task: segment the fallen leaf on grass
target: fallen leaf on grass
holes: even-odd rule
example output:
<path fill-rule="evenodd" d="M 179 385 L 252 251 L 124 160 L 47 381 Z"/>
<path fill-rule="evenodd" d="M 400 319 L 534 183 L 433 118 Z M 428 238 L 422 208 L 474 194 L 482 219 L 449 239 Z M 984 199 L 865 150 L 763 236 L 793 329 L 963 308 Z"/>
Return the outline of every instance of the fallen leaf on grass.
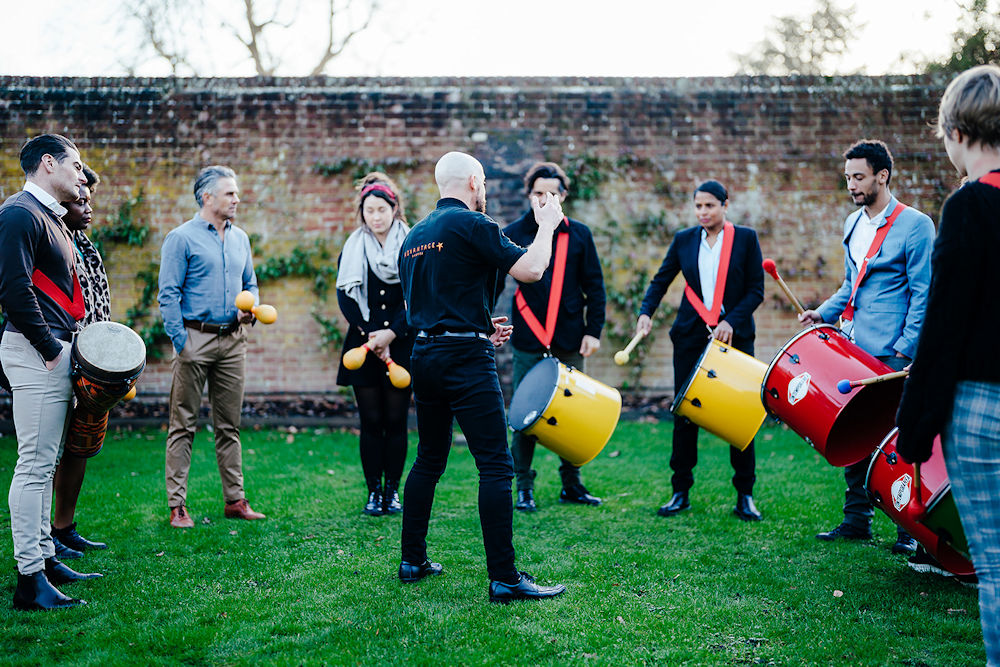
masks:
<path fill-rule="evenodd" d="M 625 622 L 622 616 L 617 616 L 616 619 L 616 621 L 622 624 L 626 623 Z"/>
<path fill-rule="evenodd" d="M 843 591 L 839 590 L 834 590 L 833 592 L 833 596 L 839 598 L 843 596 L 844 595 Z"/>
<path fill-rule="evenodd" d="M 962 614 L 966 613 L 966 609 L 961 609 L 949 608 L 948 610 L 947 608 L 947 613 L 952 614 Z"/>
<path fill-rule="evenodd" d="M 161 557 L 163 556 L 165 552 L 162 551 L 155 554 L 156 557 Z"/>
<path fill-rule="evenodd" d="M 595 659 L 599 656 L 595 653 L 583 653 L 583 657 L 586 658 Z"/>
<path fill-rule="evenodd" d="M 329 475 L 335 475 L 335 471 L 331 469 L 329 469 L 325 472 Z"/>
<path fill-rule="evenodd" d="M 621 455 L 619 450 L 616 450 L 611 452 L 608 455 L 609 458 L 615 458 Z"/>
<path fill-rule="evenodd" d="M 204 517 L 202 521 L 203 524 L 211 524 L 211 519 L 208 517 Z"/>
<path fill-rule="evenodd" d="M 295 436 L 291 434 L 290 434 L 286 436 L 286 443 L 289 444 L 294 444 L 295 440 Z"/>
<path fill-rule="evenodd" d="M 230 535 L 235 536 L 238 534 L 236 530 L 232 530 L 228 532 Z"/>
<path fill-rule="evenodd" d="M 337 555 L 342 555 L 346 552 L 343 551 L 345 550 L 339 549 L 336 551 Z"/>

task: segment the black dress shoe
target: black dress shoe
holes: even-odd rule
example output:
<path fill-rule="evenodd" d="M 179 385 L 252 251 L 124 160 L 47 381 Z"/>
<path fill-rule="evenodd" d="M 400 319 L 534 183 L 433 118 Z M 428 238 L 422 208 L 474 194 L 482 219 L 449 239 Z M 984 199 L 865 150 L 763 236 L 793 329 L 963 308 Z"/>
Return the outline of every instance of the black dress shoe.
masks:
<path fill-rule="evenodd" d="M 370 490 L 367 502 L 363 509 L 363 513 L 373 516 L 379 516 L 383 514 L 382 499 L 382 495 L 380 487 L 373 490 Z"/>
<path fill-rule="evenodd" d="M 421 564 L 413 564 L 405 561 L 401 561 L 398 572 L 398 576 L 401 581 L 405 583 L 413 583 L 419 581 L 425 577 L 431 575 L 437 575 L 443 573 L 443 565 L 426 560 Z"/>
<path fill-rule="evenodd" d="M 575 484 L 568 488 L 563 488 L 560 494 L 559 502 L 582 504 L 596 506 L 602 503 L 601 499 L 590 494 L 582 484 Z"/>
<path fill-rule="evenodd" d="M 46 610 L 70 607 L 87 603 L 83 600 L 74 599 L 64 595 L 50 583 L 43 570 L 30 575 L 18 574 L 18 579 L 13 598 L 14 608 L 20 610 Z"/>
<path fill-rule="evenodd" d="M 860 529 L 845 523 L 843 523 L 829 531 L 820 533 L 816 535 L 816 539 L 823 541 L 834 541 L 838 539 L 857 540 L 867 540 L 871 538 L 871 534 L 870 529 Z"/>
<path fill-rule="evenodd" d="M 394 514 L 402 512 L 403 508 L 398 493 L 398 483 L 387 482 L 383 490 L 382 503 L 382 510 L 384 514 Z"/>
<path fill-rule="evenodd" d="M 517 495 L 518 499 L 515 508 L 520 511 L 533 512 L 537 510 L 537 506 L 534 499 L 532 489 L 524 489 L 522 490 L 518 490 Z"/>
<path fill-rule="evenodd" d="M 891 549 L 892 554 L 905 554 L 910 555 L 915 553 L 917 549 L 917 541 L 904 531 L 898 531 L 897 539 Z"/>
<path fill-rule="evenodd" d="M 82 537 L 76 530 L 77 523 L 75 521 L 65 528 L 51 528 L 51 535 L 53 540 L 57 540 L 62 543 L 65 547 L 81 552 L 90 549 L 94 549 L 99 550 L 107 548 L 107 544 L 99 542 L 95 542 Z"/>
<path fill-rule="evenodd" d="M 53 529 L 51 536 L 55 550 L 55 556 L 60 559 L 78 559 L 83 557 L 83 553 L 80 551 L 69 547 L 63 544 L 56 536 Z"/>
<path fill-rule="evenodd" d="M 515 600 L 538 599 L 553 597 L 565 592 L 565 586 L 560 584 L 553 586 L 540 586 L 536 584 L 534 578 L 525 572 L 519 572 L 520 578 L 517 584 L 509 584 L 499 581 L 491 581 L 489 588 L 490 602 L 504 604 Z"/>
<path fill-rule="evenodd" d="M 53 557 L 45 559 L 45 573 L 48 579 L 52 584 L 57 585 L 79 581 L 100 578 L 104 576 L 99 573 L 80 573 L 73 570 L 61 562 L 57 558 Z"/>
<path fill-rule="evenodd" d="M 669 501 L 664 505 L 659 508 L 657 512 L 659 516 L 672 516 L 680 512 L 690 508 L 689 495 L 687 491 L 682 492 L 675 492 Z"/>
<path fill-rule="evenodd" d="M 750 494 L 738 494 L 738 499 L 734 511 L 737 517 L 744 521 L 758 521 L 762 519 L 762 515 L 756 507 Z"/>

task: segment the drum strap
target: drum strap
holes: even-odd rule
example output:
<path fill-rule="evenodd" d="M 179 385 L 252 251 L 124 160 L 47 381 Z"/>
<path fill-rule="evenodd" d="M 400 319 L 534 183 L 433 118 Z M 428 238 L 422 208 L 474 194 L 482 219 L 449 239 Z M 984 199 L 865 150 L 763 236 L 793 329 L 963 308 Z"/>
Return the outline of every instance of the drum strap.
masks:
<path fill-rule="evenodd" d="M 519 286 L 515 294 L 515 305 L 531 331 L 544 346 L 548 350 L 554 337 L 557 316 L 561 300 L 567 260 L 569 237 L 568 219 L 564 218 L 565 228 L 561 224 L 557 236 L 554 264 L 546 315 L 546 323 L 543 327 L 528 305 Z"/>
<path fill-rule="evenodd" d="M 1000 188 L 1000 172 L 990 172 L 978 179 L 978 181 L 991 186 L 998 188 Z"/>
<path fill-rule="evenodd" d="M 890 215 L 886 219 L 886 223 L 879 228 L 863 261 L 853 286 L 852 292 L 841 318 L 847 321 L 852 321 L 854 312 L 854 304 L 856 293 L 867 272 L 867 267 L 870 259 L 876 255 L 879 251 L 883 242 L 896 219 L 901 212 L 907 208 L 903 203 L 897 203 L 897 205 Z"/>
<path fill-rule="evenodd" d="M 71 300 L 54 282 L 38 269 L 36 268 L 32 275 L 32 283 L 77 321 L 84 319 L 86 313 L 84 300 L 80 283 L 75 270 L 72 274 L 73 278 L 74 292 Z"/>
<path fill-rule="evenodd" d="M 733 224 L 726 221 L 723 228 L 723 239 L 715 288 L 711 310 L 709 311 L 690 285 L 685 284 L 685 295 L 696 311 L 706 324 L 711 327 L 717 326 L 721 312 L 732 248 L 735 233 Z"/>

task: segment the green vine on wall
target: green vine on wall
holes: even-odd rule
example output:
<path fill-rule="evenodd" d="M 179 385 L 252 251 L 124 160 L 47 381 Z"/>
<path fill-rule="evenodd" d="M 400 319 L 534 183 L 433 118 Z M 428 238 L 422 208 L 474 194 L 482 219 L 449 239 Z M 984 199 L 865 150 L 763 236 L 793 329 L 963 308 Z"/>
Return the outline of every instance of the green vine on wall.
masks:
<path fill-rule="evenodd" d="M 100 254 L 104 258 L 109 243 L 140 247 L 144 245 L 151 228 L 145 224 L 138 224 L 133 220 L 135 211 L 144 201 L 144 192 L 140 189 L 136 195 L 120 203 L 117 213 L 112 223 L 93 228 L 88 236 Z"/>

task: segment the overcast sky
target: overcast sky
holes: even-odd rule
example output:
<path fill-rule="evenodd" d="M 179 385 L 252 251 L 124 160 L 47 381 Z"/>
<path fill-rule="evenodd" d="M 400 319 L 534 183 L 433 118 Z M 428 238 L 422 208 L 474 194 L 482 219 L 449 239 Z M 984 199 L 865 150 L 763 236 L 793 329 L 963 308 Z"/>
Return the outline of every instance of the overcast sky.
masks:
<path fill-rule="evenodd" d="M 390 76 L 728 76 L 738 68 L 733 54 L 747 51 L 764 36 L 775 16 L 812 13 L 813 5 L 807 1 L 688 0 L 385 0 L 390 6 L 325 72 L 335 76 L 379 75 Z M 58 0 L 0 0 L 7 31 L 0 43 L 0 75 L 123 75 L 139 44 L 120 11 L 121 0 L 84 4 Z M 855 38 L 850 57 L 840 64 L 845 71 L 862 69 L 869 74 L 912 71 L 898 64 L 901 52 L 909 49 L 932 57 L 947 53 L 959 11 L 953 0 L 858 0 L 853 15 Z M 219 76 L 252 75 L 254 70 L 217 19 L 185 27 L 191 34 L 200 31 L 201 74 Z M 306 75 L 316 59 L 324 24 L 307 14 L 327 3 L 323 0 L 283 0 L 293 5 L 297 2 L 305 19 L 289 38 L 273 42 L 283 46 L 285 66 L 279 74 Z M 153 76 L 171 73 L 161 61 L 139 62 L 136 73 Z M 211 6 L 221 7 L 234 0 L 212 0 Z"/>

